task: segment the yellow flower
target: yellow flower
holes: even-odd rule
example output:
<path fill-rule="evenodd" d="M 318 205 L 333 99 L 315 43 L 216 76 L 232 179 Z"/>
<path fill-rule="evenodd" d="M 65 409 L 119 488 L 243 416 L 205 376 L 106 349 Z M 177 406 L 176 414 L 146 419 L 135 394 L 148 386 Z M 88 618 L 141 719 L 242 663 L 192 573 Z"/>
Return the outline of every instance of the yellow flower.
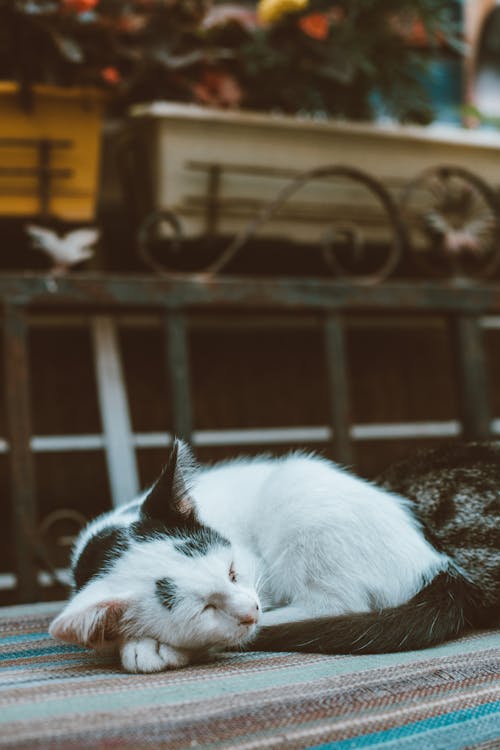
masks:
<path fill-rule="evenodd" d="M 258 16 L 261 22 L 265 24 L 271 24 L 280 20 L 284 15 L 306 9 L 310 0 L 260 0 L 257 9 Z"/>

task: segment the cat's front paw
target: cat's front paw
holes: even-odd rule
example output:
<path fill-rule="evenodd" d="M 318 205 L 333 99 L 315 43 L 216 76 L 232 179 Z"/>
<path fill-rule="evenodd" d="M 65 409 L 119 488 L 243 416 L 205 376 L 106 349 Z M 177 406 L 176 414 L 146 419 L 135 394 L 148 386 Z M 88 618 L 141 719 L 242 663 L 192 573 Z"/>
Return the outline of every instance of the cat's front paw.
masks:
<path fill-rule="evenodd" d="M 151 638 L 146 638 L 137 640 L 130 640 L 124 643 L 120 649 L 121 662 L 124 669 L 129 672 L 136 673 L 150 673 L 179 668 L 187 665 L 189 661 L 188 656 L 184 653 L 168 645 Z"/>

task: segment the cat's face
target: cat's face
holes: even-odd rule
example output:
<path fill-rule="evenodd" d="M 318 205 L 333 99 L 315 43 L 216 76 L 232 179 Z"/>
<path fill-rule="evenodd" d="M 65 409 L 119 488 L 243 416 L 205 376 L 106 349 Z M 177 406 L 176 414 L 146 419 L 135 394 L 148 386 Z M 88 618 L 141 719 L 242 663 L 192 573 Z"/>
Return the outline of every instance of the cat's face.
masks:
<path fill-rule="evenodd" d="M 254 586 L 254 574 L 243 552 L 236 550 L 228 541 L 209 529 L 203 527 L 190 535 L 171 536 L 159 535 L 143 540 L 134 539 L 103 576 L 92 580 L 77 594 L 51 626 L 50 633 L 63 640 L 97 648 L 111 641 L 148 637 L 181 649 L 202 650 L 215 647 L 230 648 L 242 645 L 254 635 L 260 615 L 260 602 Z"/>
<path fill-rule="evenodd" d="M 254 576 L 243 551 L 234 549 L 229 540 L 202 524 L 197 517 L 195 503 L 189 492 L 189 476 L 193 459 L 187 446 L 175 440 L 169 460 L 160 477 L 130 519 L 118 513 L 115 521 L 108 519 L 90 535 L 74 560 L 75 583 L 80 590 L 50 627 L 50 632 L 60 639 L 94 647 L 110 641 L 147 637 L 178 648 L 197 650 L 213 647 L 233 647 L 244 643 L 253 635 L 259 618 L 260 604 L 253 584 Z"/>
<path fill-rule="evenodd" d="M 228 647 L 241 645 L 254 634 L 260 615 L 260 602 L 253 584 L 253 571 L 249 570 L 243 558 L 223 539 L 207 545 L 207 533 L 201 532 L 181 540 L 160 540 L 143 543 L 128 552 L 117 567 L 115 576 L 134 570 L 134 580 L 129 582 L 130 600 L 122 620 L 122 630 L 124 634 L 147 636 L 180 648 L 203 649 L 210 647 Z"/>

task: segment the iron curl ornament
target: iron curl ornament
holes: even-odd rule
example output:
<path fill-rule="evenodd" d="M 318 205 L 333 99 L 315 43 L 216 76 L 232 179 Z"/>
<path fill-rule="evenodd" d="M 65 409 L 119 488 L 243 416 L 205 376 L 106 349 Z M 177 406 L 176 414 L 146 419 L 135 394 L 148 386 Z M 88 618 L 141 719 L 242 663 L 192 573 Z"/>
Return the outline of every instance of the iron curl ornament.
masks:
<path fill-rule="evenodd" d="M 70 585 L 68 577 L 61 577 L 60 569 L 68 566 L 71 548 L 77 536 L 89 520 L 80 512 L 70 508 L 63 508 L 48 513 L 42 520 L 37 530 L 37 556 L 40 568 L 46 572 L 51 580 L 51 585 L 58 585 L 64 589 L 68 589 Z"/>
<path fill-rule="evenodd" d="M 338 277 L 351 279 L 361 283 L 378 283 L 391 275 L 400 261 L 406 242 L 406 234 L 397 204 L 381 182 L 362 170 L 342 165 L 336 165 L 313 169 L 297 174 L 281 189 L 273 200 L 263 206 L 253 219 L 239 232 L 211 263 L 194 274 L 200 278 L 209 279 L 223 271 L 228 265 L 267 222 L 278 214 L 280 209 L 306 184 L 314 180 L 340 179 L 349 181 L 366 190 L 381 210 L 390 232 L 390 241 L 379 251 L 370 271 L 366 272 L 366 262 L 372 250 L 363 231 L 356 223 L 334 216 L 329 223 L 329 227 L 320 239 L 320 248 L 327 267 Z M 160 225 L 168 224 L 171 235 L 169 255 L 180 257 L 184 240 L 180 221 L 171 210 L 160 209 L 148 215 L 139 228 L 138 237 L 138 246 L 141 259 L 155 272 L 164 276 L 177 276 L 180 272 L 154 257 L 150 249 Z M 346 255 L 349 259 L 348 268 L 345 262 Z"/>
<path fill-rule="evenodd" d="M 477 279 L 493 276 L 500 264 L 500 205 L 495 191 L 483 180 L 472 172 L 459 167 L 442 165 L 424 171 L 408 184 L 403 193 L 401 203 L 401 213 L 407 229 L 410 253 L 417 266 L 428 275 L 456 279 Z"/>
<path fill-rule="evenodd" d="M 157 274 L 162 275 L 171 275 L 173 272 L 157 260 L 151 251 L 151 244 L 159 228 L 168 226 L 172 233 L 169 251 L 175 255 L 179 255 L 182 247 L 183 237 L 180 221 L 174 212 L 167 209 L 159 209 L 148 214 L 141 224 L 137 236 L 137 242 L 139 255 L 142 261 Z"/>

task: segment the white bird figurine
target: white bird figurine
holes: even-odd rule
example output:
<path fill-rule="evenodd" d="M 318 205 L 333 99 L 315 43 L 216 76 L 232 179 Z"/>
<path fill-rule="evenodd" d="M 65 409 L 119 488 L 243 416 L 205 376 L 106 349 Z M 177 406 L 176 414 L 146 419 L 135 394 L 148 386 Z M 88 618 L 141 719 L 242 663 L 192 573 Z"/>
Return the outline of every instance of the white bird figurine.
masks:
<path fill-rule="evenodd" d="M 54 231 L 31 224 L 26 226 L 26 230 L 35 247 L 45 252 L 53 262 L 52 271 L 53 275 L 60 275 L 66 273 L 72 266 L 92 257 L 94 253 L 91 247 L 98 241 L 100 233 L 98 229 L 92 228 L 84 228 L 68 232 L 61 237 Z"/>

